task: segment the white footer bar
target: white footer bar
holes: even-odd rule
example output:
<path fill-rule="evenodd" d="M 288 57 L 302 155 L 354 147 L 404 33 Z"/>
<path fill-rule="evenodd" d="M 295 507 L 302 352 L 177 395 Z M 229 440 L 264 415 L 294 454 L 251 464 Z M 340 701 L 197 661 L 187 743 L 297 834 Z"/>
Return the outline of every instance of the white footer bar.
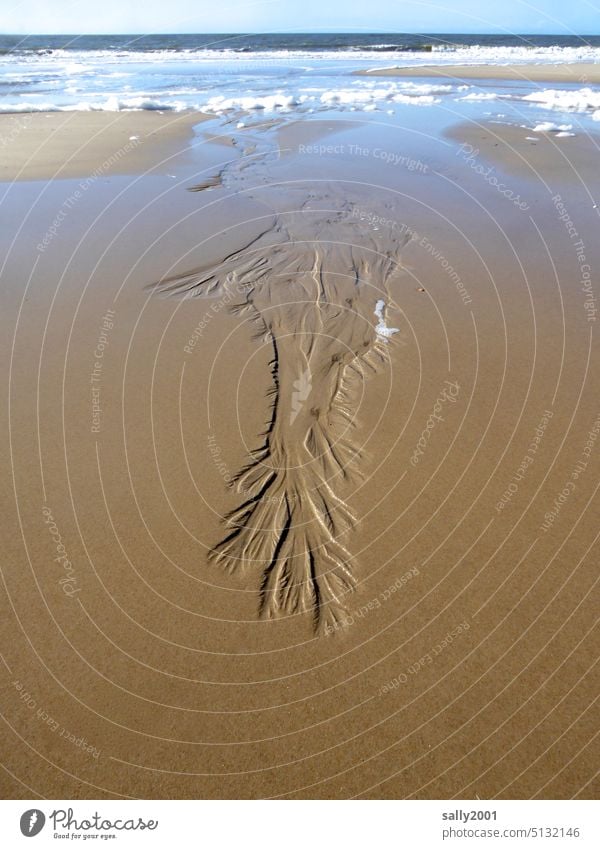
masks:
<path fill-rule="evenodd" d="M 111 845 L 118 847 L 205 847 L 209 849 L 272 849 L 371 849 L 375 846 L 420 849 L 463 846 L 511 849 L 542 847 L 546 849 L 598 849 L 600 845 L 600 817 L 597 802 L 589 801 L 309 801 L 183 801 L 175 800 L 137 801 L 5 801 L 0 803 L 0 845 L 5 849 L 24 846 Z"/>

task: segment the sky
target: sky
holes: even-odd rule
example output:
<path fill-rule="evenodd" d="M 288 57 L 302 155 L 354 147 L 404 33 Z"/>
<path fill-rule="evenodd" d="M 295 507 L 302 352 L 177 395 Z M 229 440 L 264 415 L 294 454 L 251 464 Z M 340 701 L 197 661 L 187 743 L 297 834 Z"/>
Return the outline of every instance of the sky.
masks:
<path fill-rule="evenodd" d="M 354 31 L 377 32 L 460 32 L 467 33 L 500 32 L 540 34 L 600 34 L 600 0 L 437 0 L 433 2 L 414 0 L 380 0 L 376 3 L 364 0 L 206 0 L 0 0 L 0 33 L 70 33 L 283 32 Z"/>

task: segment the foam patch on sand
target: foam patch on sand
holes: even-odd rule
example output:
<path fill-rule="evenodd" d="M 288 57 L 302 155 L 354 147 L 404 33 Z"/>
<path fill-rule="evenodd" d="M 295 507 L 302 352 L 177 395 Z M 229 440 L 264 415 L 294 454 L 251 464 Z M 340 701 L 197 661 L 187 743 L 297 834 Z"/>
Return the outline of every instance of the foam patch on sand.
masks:
<path fill-rule="evenodd" d="M 553 122 L 541 122 L 531 129 L 534 132 L 562 132 L 567 131 L 572 129 L 572 124 L 557 124 Z"/>
<path fill-rule="evenodd" d="M 571 124 L 557 124 L 553 122 L 540 122 L 530 130 L 533 132 L 540 133 L 551 133 L 558 137 L 574 137 L 576 134 L 569 131 L 573 129 Z"/>
<path fill-rule="evenodd" d="M 376 302 L 374 313 L 378 320 L 375 330 L 378 337 L 386 339 L 399 332 L 399 328 L 388 327 L 386 321 L 385 315 L 386 309 L 386 304 L 384 300 L 380 299 Z"/>

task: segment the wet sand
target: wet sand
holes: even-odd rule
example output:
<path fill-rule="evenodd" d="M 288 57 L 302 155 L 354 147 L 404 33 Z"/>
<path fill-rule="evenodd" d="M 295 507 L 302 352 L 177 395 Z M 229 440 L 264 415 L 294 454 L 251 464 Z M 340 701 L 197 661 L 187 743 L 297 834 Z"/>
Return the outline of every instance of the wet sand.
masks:
<path fill-rule="evenodd" d="M 173 151 L 180 157 L 192 135 L 192 127 L 202 121 L 203 116 L 196 113 L 171 114 L 147 111 L 108 113 L 102 112 L 68 112 L 0 114 L 0 141 L 2 152 L 0 163 L 0 181 L 44 180 L 132 173 L 142 173 L 150 167 L 163 173 L 173 167 Z"/>
<path fill-rule="evenodd" d="M 8 405 L 3 405 L 3 714 L 8 722 L 2 788 L 8 798 L 587 798 L 594 795 L 594 684 L 600 391 L 596 323 L 597 216 L 584 185 L 593 184 L 594 168 L 570 149 L 570 172 L 555 172 L 552 144 L 535 146 L 535 172 L 513 169 L 513 138 L 491 128 L 456 127 L 446 136 L 359 122 L 316 121 L 309 133 L 301 122 L 263 131 L 227 131 L 228 144 L 207 140 L 217 132 L 211 123 L 190 154 L 188 134 L 169 137 L 170 155 L 186 152 L 174 177 L 143 162 L 138 172 L 68 179 L 2 185 L 2 360 Z M 460 147 L 475 141 L 483 175 Z M 106 155 L 116 149 L 106 118 Z M 491 167 L 508 193 L 489 180 Z"/>
<path fill-rule="evenodd" d="M 480 155 L 504 171 L 534 180 L 543 185 L 558 181 L 562 184 L 576 185 L 594 195 L 596 183 L 595 170 L 600 152 L 600 135 L 577 132 L 561 135 L 555 128 L 544 131 L 535 131 L 530 128 L 537 125 L 533 120 L 530 126 L 517 126 L 487 120 L 480 123 L 464 123 L 453 126 L 445 135 L 462 146 L 461 158 L 468 159 L 470 164 L 476 164 Z M 593 202 L 586 203 L 583 195 L 579 202 L 584 204 L 583 215 L 593 212 Z"/>
<path fill-rule="evenodd" d="M 558 63 L 556 64 L 473 65 L 443 65 L 378 68 L 356 71 L 357 75 L 380 76 L 440 77 L 451 79 L 482 79 L 525 80 L 536 82 L 579 83 L 583 85 L 600 84 L 600 65 L 591 63 L 574 63 L 570 64 Z"/>

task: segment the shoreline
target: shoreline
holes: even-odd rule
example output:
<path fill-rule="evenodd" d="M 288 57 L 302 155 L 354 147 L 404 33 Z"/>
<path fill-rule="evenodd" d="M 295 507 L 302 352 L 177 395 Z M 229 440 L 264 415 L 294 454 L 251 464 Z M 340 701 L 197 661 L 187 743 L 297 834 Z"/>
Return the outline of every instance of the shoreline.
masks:
<path fill-rule="evenodd" d="M 563 63 L 555 65 L 545 64 L 481 65 L 447 65 L 401 66 L 353 71 L 356 76 L 407 77 L 437 77 L 448 79 L 522 80 L 532 82 L 552 82 L 590 84 L 600 84 L 600 64 L 586 63 Z"/>

